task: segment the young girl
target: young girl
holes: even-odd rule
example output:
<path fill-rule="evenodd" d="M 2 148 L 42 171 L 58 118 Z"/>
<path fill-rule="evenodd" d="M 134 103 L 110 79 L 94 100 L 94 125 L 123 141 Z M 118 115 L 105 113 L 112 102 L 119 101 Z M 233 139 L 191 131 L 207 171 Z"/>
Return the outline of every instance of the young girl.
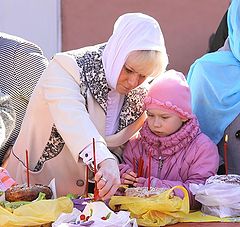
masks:
<path fill-rule="evenodd" d="M 120 164 L 120 168 L 121 180 L 123 184 L 132 185 L 135 187 L 148 186 L 148 168 L 149 152 L 151 156 L 151 187 L 155 187 L 170 188 L 177 185 L 182 185 L 189 191 L 190 205 L 192 209 L 197 208 L 199 204 L 195 200 L 189 189 L 189 183 L 195 183 L 200 184 L 205 182 L 206 179 L 216 173 L 218 166 L 219 159 L 216 145 L 204 134 L 200 130 L 197 118 L 192 112 L 190 90 L 183 74 L 174 70 L 170 70 L 154 81 L 144 101 L 147 118 L 143 126 L 137 135 L 129 141 L 124 151 L 123 156 L 124 164 Z M 182 197 L 182 193 L 178 190 L 175 190 L 176 195 Z"/>

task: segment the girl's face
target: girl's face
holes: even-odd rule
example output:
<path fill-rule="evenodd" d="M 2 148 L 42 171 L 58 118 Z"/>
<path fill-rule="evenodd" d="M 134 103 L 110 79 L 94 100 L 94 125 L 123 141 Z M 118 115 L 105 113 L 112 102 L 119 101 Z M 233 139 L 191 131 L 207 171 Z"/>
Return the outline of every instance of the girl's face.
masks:
<path fill-rule="evenodd" d="M 147 119 L 148 125 L 151 131 L 156 135 L 161 137 L 168 136 L 174 133 L 180 129 L 183 123 L 183 120 L 178 116 L 169 112 L 158 109 L 149 109 L 151 110 L 147 110 L 147 114 L 148 118 Z"/>

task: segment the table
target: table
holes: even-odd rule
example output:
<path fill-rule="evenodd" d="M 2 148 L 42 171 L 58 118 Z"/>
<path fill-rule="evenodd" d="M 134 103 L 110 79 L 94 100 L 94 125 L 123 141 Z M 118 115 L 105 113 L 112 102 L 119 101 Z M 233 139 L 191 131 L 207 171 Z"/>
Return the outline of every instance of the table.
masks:
<path fill-rule="evenodd" d="M 230 223 L 224 222 L 226 223 L 218 222 L 209 222 L 205 223 L 179 223 L 172 225 L 169 226 L 174 227 L 235 227 L 240 226 L 240 223 Z"/>

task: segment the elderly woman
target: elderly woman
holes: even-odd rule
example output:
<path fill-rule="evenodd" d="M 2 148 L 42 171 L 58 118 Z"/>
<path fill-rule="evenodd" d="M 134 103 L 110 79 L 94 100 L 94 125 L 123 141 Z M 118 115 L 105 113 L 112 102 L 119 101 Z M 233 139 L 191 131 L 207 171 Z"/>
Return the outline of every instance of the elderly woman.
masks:
<path fill-rule="evenodd" d="M 65 53 L 57 54 L 50 63 L 37 85 L 31 98 L 25 118 L 18 138 L 14 146 L 9 162 L 8 170 L 18 183 L 26 183 L 26 173 L 25 150 L 29 152 L 30 179 L 31 183 L 37 183 L 48 184 L 54 177 L 56 181 L 57 195 L 63 195 L 69 193 L 83 194 L 86 187 L 86 165 L 92 166 L 93 160 L 92 142 L 95 138 L 97 172 L 95 178 L 100 197 L 105 200 L 115 193 L 120 184 L 119 172 L 117 162 L 113 153 L 121 157 L 120 147 L 141 127 L 144 120 L 142 105 L 146 92 L 146 83 L 142 83 L 148 78 L 158 75 L 165 71 L 168 61 L 163 36 L 158 22 L 151 17 L 140 13 L 129 13 L 119 17 L 115 24 L 113 33 L 107 43 L 96 45 Z"/>
<path fill-rule="evenodd" d="M 240 41 L 239 37 L 240 31 L 240 0 L 232 0 L 231 4 L 228 10 L 227 20 L 229 36 L 223 47 L 216 52 L 205 55 L 199 59 L 192 65 L 188 74 L 188 80 L 192 94 L 193 110 L 198 117 L 202 131 L 210 137 L 218 146 L 222 160 L 221 165 L 225 160 L 225 164 L 228 163 L 228 173 L 235 173 L 240 174 L 240 164 L 239 166 L 240 154 L 239 150 L 240 146 L 240 82 L 239 78 L 240 74 Z M 224 160 L 223 144 L 226 137 L 227 138 L 228 146 L 227 155 Z"/>

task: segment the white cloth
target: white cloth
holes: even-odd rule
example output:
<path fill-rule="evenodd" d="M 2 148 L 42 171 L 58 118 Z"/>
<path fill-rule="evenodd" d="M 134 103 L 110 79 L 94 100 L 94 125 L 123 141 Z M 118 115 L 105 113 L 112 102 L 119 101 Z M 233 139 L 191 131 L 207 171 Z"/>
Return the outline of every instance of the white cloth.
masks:
<path fill-rule="evenodd" d="M 235 217 L 240 215 L 240 189 L 239 185 L 235 184 L 225 183 L 220 183 L 216 182 L 216 183 L 201 185 L 194 184 L 190 184 L 190 189 L 195 196 L 195 199 L 201 203 L 202 205 L 202 212 L 207 214 L 210 215 L 217 216 L 221 218 L 228 217 Z"/>
<path fill-rule="evenodd" d="M 137 227 L 136 219 L 131 219 L 130 217 L 130 213 L 126 211 L 120 211 L 117 213 L 115 213 L 106 206 L 103 202 L 97 201 L 98 202 L 87 203 L 87 204 L 83 212 L 80 211 L 75 208 L 74 207 L 72 213 L 65 213 L 61 214 L 58 218 L 52 225 L 53 227 L 57 227 L 79 226 L 87 226 L 88 220 L 87 222 L 81 221 L 80 220 L 80 215 L 83 214 L 90 217 L 88 222 L 94 221 L 92 224 L 88 225 L 88 226 L 95 227 Z M 103 220 L 100 218 L 105 217 L 108 215 L 110 215 L 108 219 L 107 220 Z M 82 224 L 74 224 L 77 223 L 79 222 Z"/>
<path fill-rule="evenodd" d="M 106 125 L 105 132 L 106 136 L 114 134 L 117 130 L 119 121 L 119 115 L 124 101 L 124 97 L 123 95 L 119 95 L 118 93 L 114 91 L 110 91 L 108 95 L 107 108 Z"/>
<path fill-rule="evenodd" d="M 119 17 L 114 26 L 114 30 L 112 35 L 109 39 L 103 52 L 103 64 L 106 76 L 107 82 L 111 88 L 116 89 L 117 81 L 121 70 L 130 52 L 137 50 L 154 50 L 162 52 L 166 52 L 166 50 L 163 35 L 160 26 L 157 21 L 153 18 L 147 15 L 140 13 L 128 13 Z"/>

